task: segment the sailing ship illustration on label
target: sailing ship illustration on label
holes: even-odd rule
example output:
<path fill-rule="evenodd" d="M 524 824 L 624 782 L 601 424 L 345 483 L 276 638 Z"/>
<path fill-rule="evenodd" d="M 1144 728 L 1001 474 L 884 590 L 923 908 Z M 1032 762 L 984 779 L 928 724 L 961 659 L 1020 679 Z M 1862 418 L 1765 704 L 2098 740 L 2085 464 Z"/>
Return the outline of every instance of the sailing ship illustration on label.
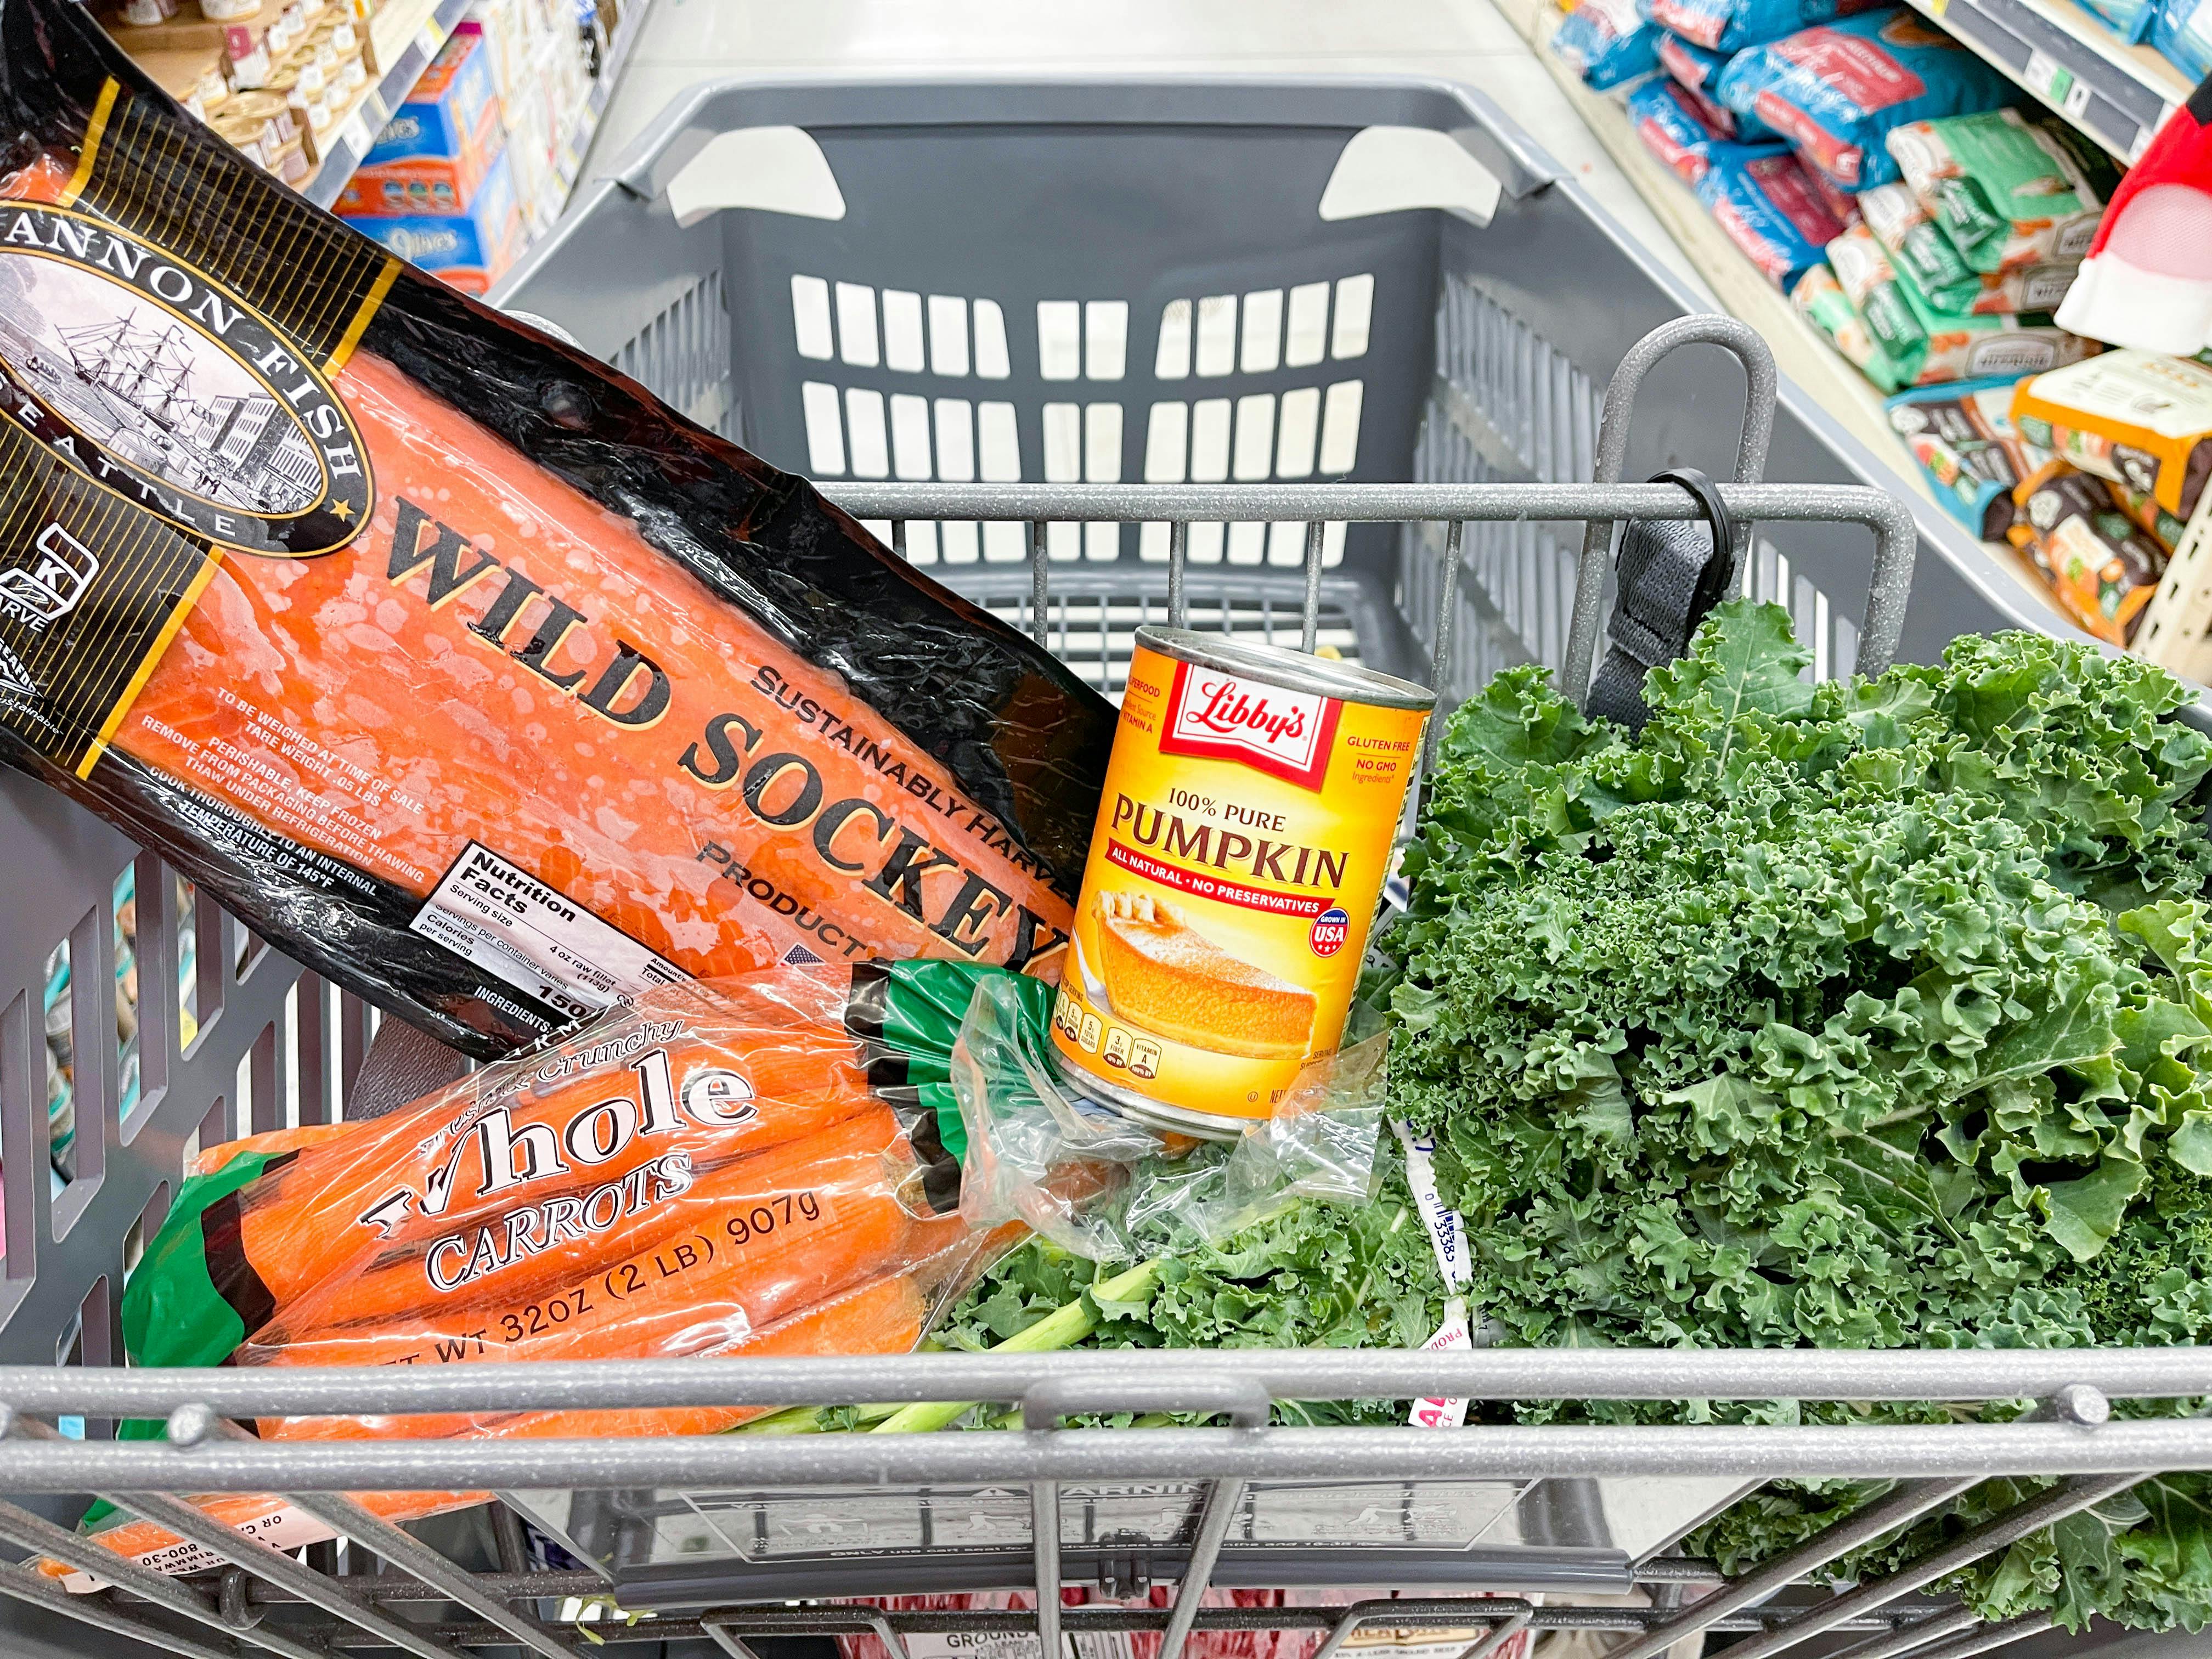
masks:
<path fill-rule="evenodd" d="M 13 418 L 78 469 L 198 538 L 255 553 L 297 556 L 333 550 L 357 535 L 373 507 L 372 483 L 351 416 L 305 352 L 204 275 L 94 221 L 54 208 L 11 205 L 0 212 L 0 394 Z"/>

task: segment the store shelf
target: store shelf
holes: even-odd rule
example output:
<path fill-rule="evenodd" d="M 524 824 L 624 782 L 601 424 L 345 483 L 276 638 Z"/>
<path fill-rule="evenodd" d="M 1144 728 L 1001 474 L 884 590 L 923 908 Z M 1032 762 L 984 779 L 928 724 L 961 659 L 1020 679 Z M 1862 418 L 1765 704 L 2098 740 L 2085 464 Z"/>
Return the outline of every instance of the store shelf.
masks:
<path fill-rule="evenodd" d="M 1717 297 L 1722 309 L 1751 325 L 1770 345 L 1780 372 L 1872 453 L 1893 460 L 1895 475 L 1931 503 L 1936 499 L 1891 425 L 1881 393 L 1812 326 L 1722 231 L 1688 186 L 1643 148 L 1619 99 L 1590 90 L 1551 50 L 1550 37 L 1561 15 L 1544 0 L 1504 0 L 1500 9 L 1522 33 L 1569 100 Z M 2060 617 L 2045 586 L 2008 552 L 1993 562 L 2014 578 L 2039 609 Z"/>
<path fill-rule="evenodd" d="M 1911 4 L 2125 164 L 2137 160 L 2164 119 L 2193 89 L 2185 74 L 2149 47 L 2125 44 L 2100 20 L 2070 0 L 1908 0 Z"/>
<path fill-rule="evenodd" d="M 613 89 L 639 40 L 651 7 L 651 0 L 627 0 L 615 33 L 603 55 L 601 71 L 594 82 L 589 96 L 579 141 L 579 152 L 590 137 L 605 110 Z"/>
<path fill-rule="evenodd" d="M 388 66 L 322 144 L 322 158 L 301 191 L 318 206 L 330 207 L 371 148 L 392 112 L 406 99 L 432 59 L 465 15 L 471 0 L 389 0 L 368 25 L 375 62 Z"/>

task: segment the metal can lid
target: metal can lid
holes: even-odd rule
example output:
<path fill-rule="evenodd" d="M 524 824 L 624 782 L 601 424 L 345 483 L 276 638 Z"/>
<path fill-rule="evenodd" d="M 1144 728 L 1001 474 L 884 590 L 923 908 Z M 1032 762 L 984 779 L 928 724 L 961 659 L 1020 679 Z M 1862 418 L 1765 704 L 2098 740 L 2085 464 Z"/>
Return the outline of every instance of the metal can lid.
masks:
<path fill-rule="evenodd" d="M 1434 708 L 1436 693 L 1413 682 L 1357 665 L 1284 647 L 1249 642 L 1215 634 L 1146 625 L 1137 629 L 1136 643 L 1165 656 L 1297 691 L 1319 694 L 1336 699 L 1390 708 L 1429 710 Z"/>

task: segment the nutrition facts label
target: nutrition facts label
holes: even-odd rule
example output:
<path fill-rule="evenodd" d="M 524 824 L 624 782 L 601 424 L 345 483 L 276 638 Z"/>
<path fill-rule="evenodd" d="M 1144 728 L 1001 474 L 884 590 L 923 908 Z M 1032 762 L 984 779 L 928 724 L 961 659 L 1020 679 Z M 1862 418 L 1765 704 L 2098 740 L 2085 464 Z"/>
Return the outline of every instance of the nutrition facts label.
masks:
<path fill-rule="evenodd" d="M 684 982 L 691 976 L 562 893 L 478 843 L 472 842 L 447 872 L 409 927 L 539 1001 L 579 1016 L 590 1014 L 653 985 Z"/>

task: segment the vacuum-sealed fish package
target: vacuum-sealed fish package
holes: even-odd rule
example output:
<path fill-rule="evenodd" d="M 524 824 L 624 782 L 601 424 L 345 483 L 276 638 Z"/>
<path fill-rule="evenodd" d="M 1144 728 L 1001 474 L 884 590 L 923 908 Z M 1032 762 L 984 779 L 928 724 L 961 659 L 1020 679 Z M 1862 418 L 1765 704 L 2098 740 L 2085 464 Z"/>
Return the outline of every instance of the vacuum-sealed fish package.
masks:
<path fill-rule="evenodd" d="M 168 857 L 281 950 L 479 1057 L 493 1057 L 650 987 L 790 963 L 934 956 L 1058 974 L 1112 733 L 1113 708 L 1030 641 L 915 572 L 805 484 L 686 421 L 606 366 L 456 294 L 284 189 L 170 101 L 67 0 L 0 0 L 0 77 L 9 113 L 0 178 L 0 750 Z"/>

